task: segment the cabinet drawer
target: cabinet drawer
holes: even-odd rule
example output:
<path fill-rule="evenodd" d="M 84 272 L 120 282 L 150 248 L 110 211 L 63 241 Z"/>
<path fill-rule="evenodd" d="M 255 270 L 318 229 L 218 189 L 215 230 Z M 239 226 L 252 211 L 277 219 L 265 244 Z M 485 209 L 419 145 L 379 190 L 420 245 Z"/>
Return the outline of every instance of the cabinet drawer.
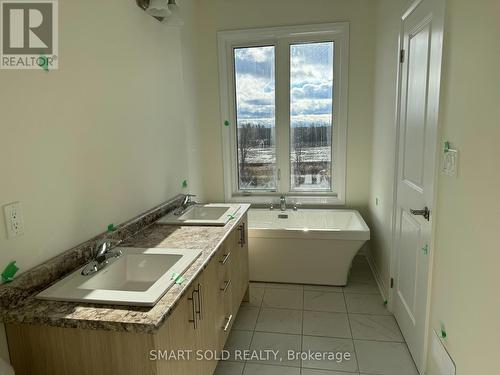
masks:
<path fill-rule="evenodd" d="M 233 291 L 233 282 L 234 281 L 230 280 L 224 284 L 220 291 L 220 298 L 222 317 L 222 323 L 220 327 L 220 348 L 222 349 L 224 346 L 233 324 L 236 317 L 236 313 L 233 308 L 233 299 L 232 295 Z"/>
<path fill-rule="evenodd" d="M 226 240 L 221 246 L 221 248 L 217 251 L 215 260 L 216 259 L 219 265 L 218 269 L 219 281 L 221 286 L 227 281 L 231 279 L 231 275 L 233 259 L 234 255 L 233 253 L 233 249 L 230 245 L 230 241 Z"/>

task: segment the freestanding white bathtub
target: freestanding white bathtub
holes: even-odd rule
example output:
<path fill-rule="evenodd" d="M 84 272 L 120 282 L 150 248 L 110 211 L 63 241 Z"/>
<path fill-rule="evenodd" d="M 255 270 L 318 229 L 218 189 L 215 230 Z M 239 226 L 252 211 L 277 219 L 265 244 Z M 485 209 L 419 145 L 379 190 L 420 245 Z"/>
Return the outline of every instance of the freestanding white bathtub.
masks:
<path fill-rule="evenodd" d="M 283 211 L 264 209 L 250 209 L 248 216 L 249 263 L 250 271 L 250 280 L 260 281 L 344 286 L 347 282 L 348 275 L 353 258 L 366 241 L 370 239 L 370 230 L 357 210 L 348 210 L 326 209 L 304 209 Z"/>

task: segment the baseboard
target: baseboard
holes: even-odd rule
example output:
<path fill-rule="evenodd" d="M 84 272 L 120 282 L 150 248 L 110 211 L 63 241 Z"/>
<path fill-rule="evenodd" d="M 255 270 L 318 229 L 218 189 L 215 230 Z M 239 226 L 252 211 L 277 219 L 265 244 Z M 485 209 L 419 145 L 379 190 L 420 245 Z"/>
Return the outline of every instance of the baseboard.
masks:
<path fill-rule="evenodd" d="M 388 297 L 387 292 L 388 290 L 382 278 L 381 277 L 380 272 L 374 260 L 370 250 L 366 250 L 364 254 L 373 273 L 379 289 L 384 301 L 388 301 Z"/>

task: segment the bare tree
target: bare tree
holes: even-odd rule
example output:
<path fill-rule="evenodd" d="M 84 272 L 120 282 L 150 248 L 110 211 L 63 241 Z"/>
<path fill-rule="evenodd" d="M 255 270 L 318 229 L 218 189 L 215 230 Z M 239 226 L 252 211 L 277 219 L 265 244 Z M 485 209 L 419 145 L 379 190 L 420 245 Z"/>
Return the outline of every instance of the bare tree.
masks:
<path fill-rule="evenodd" d="M 293 129 L 294 139 L 294 168 L 295 180 L 297 185 L 303 185 L 305 178 L 305 171 L 304 152 L 305 146 L 304 137 L 302 136 L 302 132 L 297 129 Z"/>
<path fill-rule="evenodd" d="M 241 180 L 244 182 L 248 182 L 249 176 L 248 177 L 247 162 L 248 157 L 251 147 L 251 124 L 247 123 L 242 125 L 238 132 L 238 146 L 240 157 L 239 159 L 240 167 Z"/>

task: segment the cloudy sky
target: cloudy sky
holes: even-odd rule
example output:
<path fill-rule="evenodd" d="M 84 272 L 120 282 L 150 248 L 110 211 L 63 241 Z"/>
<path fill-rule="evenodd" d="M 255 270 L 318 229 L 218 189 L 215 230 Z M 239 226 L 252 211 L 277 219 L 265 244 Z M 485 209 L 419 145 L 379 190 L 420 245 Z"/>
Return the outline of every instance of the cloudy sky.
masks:
<path fill-rule="evenodd" d="M 305 125 L 313 123 L 330 124 L 332 111 L 333 55 L 333 43 L 293 44 L 290 49 L 291 59 L 291 89 L 292 96 L 291 105 L 292 125 Z M 274 47 L 252 47 L 235 49 L 235 58 L 237 99 L 237 114 L 239 123 L 245 122 L 258 123 L 266 125 L 274 125 L 275 86 L 274 57 Z"/>

